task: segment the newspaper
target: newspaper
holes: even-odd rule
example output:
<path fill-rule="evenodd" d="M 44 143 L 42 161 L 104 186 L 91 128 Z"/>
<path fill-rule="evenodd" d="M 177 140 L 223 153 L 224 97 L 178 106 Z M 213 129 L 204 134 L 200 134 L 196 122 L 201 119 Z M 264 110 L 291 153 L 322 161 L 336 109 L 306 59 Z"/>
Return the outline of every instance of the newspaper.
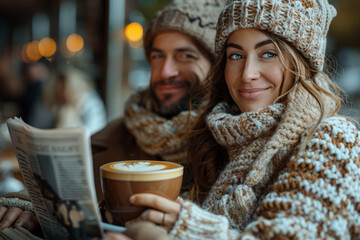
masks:
<path fill-rule="evenodd" d="M 15 117 L 14 119 L 8 119 L 7 124 L 23 178 L 33 204 L 34 210 L 39 220 L 45 239 L 59 240 L 68 239 L 85 239 L 102 238 L 103 229 L 97 203 L 93 179 L 92 158 L 90 144 L 90 136 L 85 128 L 52 129 L 44 130 L 39 129 L 29 126 L 20 119 Z"/>

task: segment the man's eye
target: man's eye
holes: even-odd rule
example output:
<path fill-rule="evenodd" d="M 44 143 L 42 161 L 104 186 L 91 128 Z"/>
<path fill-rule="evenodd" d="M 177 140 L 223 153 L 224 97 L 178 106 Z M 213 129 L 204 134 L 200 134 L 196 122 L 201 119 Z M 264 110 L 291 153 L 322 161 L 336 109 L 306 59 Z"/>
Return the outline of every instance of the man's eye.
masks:
<path fill-rule="evenodd" d="M 278 54 L 274 52 L 265 52 L 263 55 L 263 57 L 270 59 L 270 58 L 274 58 L 278 56 Z"/>
<path fill-rule="evenodd" d="M 157 59 L 165 57 L 163 55 L 163 54 L 152 54 L 151 57 L 151 59 Z"/>
<path fill-rule="evenodd" d="M 227 57 L 231 60 L 236 60 L 241 59 L 244 57 L 240 54 L 234 53 L 235 54 L 231 54 Z"/>
<path fill-rule="evenodd" d="M 183 53 L 179 55 L 180 58 L 185 59 L 195 59 L 195 56 L 191 55 L 192 54 Z"/>

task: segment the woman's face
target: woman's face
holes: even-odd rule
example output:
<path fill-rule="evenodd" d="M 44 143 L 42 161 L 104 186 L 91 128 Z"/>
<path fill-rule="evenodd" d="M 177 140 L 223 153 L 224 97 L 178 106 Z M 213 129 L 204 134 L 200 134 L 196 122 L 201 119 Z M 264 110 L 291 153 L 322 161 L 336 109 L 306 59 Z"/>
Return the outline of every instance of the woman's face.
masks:
<path fill-rule="evenodd" d="M 294 80 L 293 76 L 290 72 L 286 70 L 280 60 L 279 54 L 271 40 L 261 31 L 250 28 L 234 31 L 229 37 L 226 48 L 226 55 L 225 80 L 232 98 L 235 102 L 242 112 L 249 112 L 272 104 L 276 98 L 287 91 L 293 86 Z M 289 58 L 284 54 L 286 64 L 290 67 Z"/>

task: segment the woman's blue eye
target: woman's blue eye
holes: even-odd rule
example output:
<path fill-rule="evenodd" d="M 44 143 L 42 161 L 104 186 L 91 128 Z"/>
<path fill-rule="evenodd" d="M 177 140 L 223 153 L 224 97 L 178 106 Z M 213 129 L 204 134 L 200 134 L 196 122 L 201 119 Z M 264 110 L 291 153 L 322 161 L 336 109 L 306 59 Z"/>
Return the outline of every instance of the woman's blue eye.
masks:
<path fill-rule="evenodd" d="M 266 58 L 272 58 L 277 57 L 277 53 L 271 52 L 266 52 L 262 55 Z"/>
<path fill-rule="evenodd" d="M 244 57 L 240 54 L 231 54 L 228 58 L 232 60 L 237 60 L 242 58 Z"/>

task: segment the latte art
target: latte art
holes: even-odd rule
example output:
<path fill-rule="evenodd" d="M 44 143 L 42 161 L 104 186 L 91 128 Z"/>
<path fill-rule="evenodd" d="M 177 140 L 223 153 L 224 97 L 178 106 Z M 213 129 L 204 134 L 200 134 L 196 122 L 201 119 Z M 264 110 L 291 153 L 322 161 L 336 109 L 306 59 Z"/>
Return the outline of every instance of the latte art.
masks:
<path fill-rule="evenodd" d="M 163 169 L 166 167 L 163 165 L 151 165 L 151 163 L 149 162 L 128 162 L 126 163 L 120 163 L 114 164 L 114 168 L 119 170 L 126 171 L 154 171 Z"/>
<path fill-rule="evenodd" d="M 109 163 L 105 164 L 100 167 L 100 172 L 101 176 L 110 179 L 124 180 L 139 181 L 148 181 L 168 179 L 175 178 L 183 175 L 183 167 L 179 164 L 172 162 L 161 161 L 141 160 L 128 160 L 126 161 L 121 161 Z"/>

